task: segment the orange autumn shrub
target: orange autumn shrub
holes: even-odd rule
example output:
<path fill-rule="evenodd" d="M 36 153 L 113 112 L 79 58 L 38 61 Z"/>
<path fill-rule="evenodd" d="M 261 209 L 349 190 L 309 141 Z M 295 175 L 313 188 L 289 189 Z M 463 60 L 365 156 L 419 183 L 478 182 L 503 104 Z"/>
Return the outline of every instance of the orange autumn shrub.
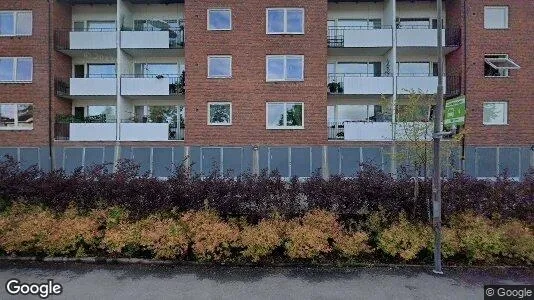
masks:
<path fill-rule="evenodd" d="M 106 228 L 104 236 L 101 243 L 101 247 L 109 253 L 114 254 L 125 254 L 127 250 L 140 248 L 140 238 L 141 230 L 139 222 L 132 223 L 123 221 L 111 227 Z"/>
<path fill-rule="evenodd" d="M 338 216 L 334 213 L 322 210 L 312 210 L 304 215 L 302 219 L 302 224 L 305 226 L 309 226 L 318 230 L 326 234 L 330 239 L 334 239 L 338 237 L 342 234 L 342 229 L 341 225 L 338 221 Z"/>
<path fill-rule="evenodd" d="M 238 245 L 239 231 L 238 227 L 223 221 L 219 217 L 214 211 L 204 210 L 202 211 L 191 211 L 183 214 L 180 220 L 184 225 L 187 231 L 192 244 L 192 250 L 194 255 L 201 261 L 207 261 L 211 260 L 216 261 L 225 259 L 230 257 L 232 253 L 231 248 Z"/>
<path fill-rule="evenodd" d="M 306 225 L 298 225 L 293 227 L 291 231 L 287 233 L 287 241 L 285 244 L 286 253 L 290 258 L 297 259 L 313 259 L 318 257 L 323 254 L 331 252 L 332 248 L 328 241 L 329 234 L 316 228 Z"/>
<path fill-rule="evenodd" d="M 502 234 L 503 232 L 505 248 L 503 255 L 508 257 L 517 259 L 530 265 L 534 263 L 534 231 L 521 221 L 514 220 L 503 223 L 500 227 Z"/>
<path fill-rule="evenodd" d="M 184 256 L 187 252 L 189 243 L 188 237 L 184 227 L 178 222 L 172 219 L 161 219 L 153 216 L 140 222 L 140 237 L 139 241 L 141 246 L 153 252 L 156 259 L 173 259 Z"/>
<path fill-rule="evenodd" d="M 352 259 L 361 255 L 367 253 L 371 252 L 371 247 L 368 245 L 369 235 L 363 232 L 355 232 L 353 233 L 348 233 L 341 235 L 335 241 L 335 249 L 339 251 L 342 256 L 346 258 Z"/>
<path fill-rule="evenodd" d="M 258 225 L 252 226 L 245 226 L 241 232 L 240 231 L 239 242 L 240 245 L 246 249 L 241 252 L 243 256 L 250 259 L 255 262 L 256 262 L 265 257 L 270 255 L 276 248 L 282 245 L 285 229 L 286 222 L 277 219 L 273 220 L 262 220 Z"/>

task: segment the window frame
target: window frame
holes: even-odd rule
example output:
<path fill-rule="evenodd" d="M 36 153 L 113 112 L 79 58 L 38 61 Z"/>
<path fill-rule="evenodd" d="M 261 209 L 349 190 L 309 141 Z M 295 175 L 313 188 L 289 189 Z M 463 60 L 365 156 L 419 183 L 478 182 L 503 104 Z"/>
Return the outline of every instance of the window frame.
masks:
<path fill-rule="evenodd" d="M 33 82 L 33 76 L 34 68 L 33 57 L 0 57 L 0 59 L 10 59 L 13 61 L 12 80 L 0 80 L 0 84 L 29 84 Z M 30 79 L 28 80 L 17 80 L 17 70 L 18 60 L 21 59 L 29 59 L 31 62 L 31 66 Z"/>
<path fill-rule="evenodd" d="M 483 102 L 482 121 L 482 122 L 484 126 L 498 126 L 509 125 L 508 120 L 508 110 L 509 112 L 508 106 L 508 102 L 503 100 L 499 100 L 501 101 L 487 101 Z M 504 109 L 503 114 L 504 118 L 504 122 L 500 123 L 491 122 L 489 123 L 484 120 L 484 112 L 486 104 L 504 104 Z"/>
<path fill-rule="evenodd" d="M 303 82 L 305 76 L 304 55 L 266 55 L 266 82 Z M 284 70 L 283 78 L 281 79 L 270 79 L 269 74 L 269 59 L 271 59 L 272 58 L 283 58 L 284 60 L 284 66 L 283 70 Z M 302 74 L 301 78 L 296 80 L 294 79 L 288 79 L 287 76 L 287 61 L 288 59 L 292 59 L 294 58 L 300 58 L 302 63 Z"/>
<path fill-rule="evenodd" d="M 0 106 L 5 105 L 15 105 L 15 109 L 16 113 L 15 114 L 14 124 L 16 124 L 12 127 L 7 127 L 0 126 L 0 131 L 21 130 L 33 130 L 35 126 L 34 127 L 34 123 L 33 122 L 31 127 L 20 127 L 19 125 L 19 121 L 18 106 L 21 105 L 28 105 L 32 106 L 32 118 L 34 118 L 35 114 L 35 105 L 32 103 L 0 103 Z"/>
<path fill-rule="evenodd" d="M 207 9 L 207 30 L 210 31 L 230 31 L 233 29 L 232 14 L 232 10 L 229 8 L 214 8 L 212 9 Z M 221 29 L 211 28 L 210 23 L 210 12 L 212 12 L 213 11 L 228 11 L 230 14 L 230 21 L 229 28 Z"/>
<path fill-rule="evenodd" d="M 505 59 L 509 59 L 509 55 L 504 53 L 492 53 L 490 54 L 484 54 L 484 69 L 485 67 L 486 63 L 487 65 L 486 59 L 492 59 L 487 57 L 489 56 L 504 56 L 501 58 Z M 506 78 L 510 76 L 509 71 L 509 69 L 505 69 L 504 71 L 505 71 L 504 75 L 500 76 L 494 76 L 486 75 L 484 70 L 484 77 L 487 78 Z M 491 65 L 489 66 L 493 68 Z M 499 72 L 499 69 L 495 69 L 498 70 Z"/>
<path fill-rule="evenodd" d="M 305 116 L 304 118 L 305 114 L 304 102 L 300 101 L 270 101 L 266 102 L 266 129 L 269 130 L 301 130 L 305 129 L 305 121 L 304 123 Z M 270 126 L 269 123 L 269 105 L 273 105 L 274 104 L 283 104 L 284 106 L 284 125 L 282 126 Z M 302 125 L 300 126 L 288 126 L 287 123 L 287 105 L 289 104 L 300 104 L 302 107 L 302 119 L 301 121 Z"/>
<path fill-rule="evenodd" d="M 484 29 L 491 30 L 498 30 L 509 29 L 509 6 L 503 5 L 487 5 L 489 6 L 484 6 L 484 15 L 483 17 Z M 486 10 L 489 9 L 504 9 L 505 11 L 505 27 L 488 27 L 486 23 Z"/>
<path fill-rule="evenodd" d="M 305 10 L 304 8 L 292 7 L 272 7 L 270 8 L 266 8 L 266 34 L 269 35 L 304 35 L 305 33 Z M 269 11 L 279 11 L 282 10 L 284 15 L 283 20 L 283 24 L 284 30 L 281 32 L 269 32 Z M 288 11 L 300 11 L 302 14 L 302 19 L 301 24 L 302 28 L 302 32 L 288 32 L 287 25 L 288 25 L 287 21 L 287 17 Z"/>
<path fill-rule="evenodd" d="M 207 78 L 210 79 L 225 79 L 232 78 L 233 76 L 233 62 L 232 55 L 208 55 L 207 60 Z M 214 75 L 210 75 L 210 67 L 211 63 L 210 60 L 214 58 L 228 58 L 230 61 L 230 68 L 229 75 L 227 76 Z"/>
<path fill-rule="evenodd" d="M 0 37 L 8 37 L 21 36 L 19 37 L 32 36 L 33 34 L 33 11 L 31 10 L 12 10 L 14 11 L 6 10 L 0 10 L 0 14 L 6 14 L 11 13 L 13 16 L 13 30 L 14 28 L 13 34 L 0 34 Z M 17 23 L 18 15 L 22 13 L 28 13 L 31 15 L 30 22 L 30 33 L 28 34 L 23 34 L 17 33 Z"/>
<path fill-rule="evenodd" d="M 231 126 L 233 122 L 233 113 L 232 102 L 228 101 L 215 101 L 211 102 L 207 102 L 207 125 L 212 126 Z M 211 111 L 210 109 L 212 105 L 229 105 L 230 110 L 229 112 L 230 120 L 229 118 L 229 123 L 215 123 L 211 122 Z"/>

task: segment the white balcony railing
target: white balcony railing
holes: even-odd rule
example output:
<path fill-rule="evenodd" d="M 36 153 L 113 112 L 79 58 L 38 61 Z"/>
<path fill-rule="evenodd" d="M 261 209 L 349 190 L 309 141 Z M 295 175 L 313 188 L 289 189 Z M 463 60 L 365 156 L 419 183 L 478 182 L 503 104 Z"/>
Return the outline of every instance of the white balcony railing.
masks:
<path fill-rule="evenodd" d="M 112 141 L 116 140 L 116 123 L 69 123 L 69 141 Z"/>
<path fill-rule="evenodd" d="M 423 28 L 398 28 L 397 31 L 397 45 L 400 47 L 437 47 L 437 29 Z M 445 45 L 446 39 L 446 30 L 442 30 L 443 36 L 442 34 L 443 45 Z"/>
<path fill-rule="evenodd" d="M 70 96 L 113 96 L 117 94 L 116 78 L 70 78 Z"/>
<path fill-rule="evenodd" d="M 394 123 L 390 122 L 345 122 L 341 125 L 338 125 L 337 130 L 331 126 L 329 128 L 329 139 L 335 140 L 358 141 L 391 141 L 395 140 L 399 141 L 420 140 L 430 140 L 432 131 L 432 123 L 426 122 L 398 122 Z"/>
<path fill-rule="evenodd" d="M 346 95 L 351 94 L 374 95 L 393 94 L 393 77 L 389 76 L 374 77 L 372 74 L 329 74 L 329 90 L 331 94 L 344 94 Z M 337 89 L 332 89 L 332 82 Z"/>
<path fill-rule="evenodd" d="M 167 96 L 181 93 L 180 85 L 180 76 L 176 74 L 172 75 L 124 75 L 121 79 L 121 95 L 126 96 Z"/>
<path fill-rule="evenodd" d="M 69 50 L 79 50 L 102 49 L 115 49 L 117 44 L 116 36 L 118 32 L 109 30 L 107 31 L 75 31 L 69 32 Z"/>

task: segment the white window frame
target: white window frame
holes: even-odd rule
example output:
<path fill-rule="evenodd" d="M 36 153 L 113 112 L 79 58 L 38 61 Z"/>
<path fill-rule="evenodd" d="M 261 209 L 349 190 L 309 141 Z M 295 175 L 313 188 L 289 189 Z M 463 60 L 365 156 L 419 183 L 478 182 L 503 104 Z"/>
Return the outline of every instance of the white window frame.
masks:
<path fill-rule="evenodd" d="M 275 7 L 277 8 L 267 8 L 266 11 L 266 34 L 270 35 L 291 34 L 301 35 L 305 33 L 305 9 L 303 8 L 280 7 Z M 287 15 L 288 11 L 294 11 L 292 10 L 299 11 L 302 13 L 302 32 L 288 32 L 287 27 Z M 283 24 L 285 29 L 281 32 L 269 32 L 269 11 L 278 11 L 282 10 L 284 14 Z"/>
<path fill-rule="evenodd" d="M 215 8 L 213 9 L 208 9 L 207 12 L 207 30 L 210 31 L 231 31 L 233 27 L 232 17 L 232 13 L 231 9 L 227 8 Z M 213 11 L 226 11 L 230 13 L 230 23 L 229 28 L 219 29 L 210 27 L 210 13 Z"/>
<path fill-rule="evenodd" d="M 506 101 L 485 101 L 487 102 L 483 102 L 483 106 L 482 117 L 483 125 L 492 126 L 497 126 L 508 125 L 508 102 Z M 504 104 L 504 109 L 503 113 L 504 117 L 504 121 L 503 123 L 499 122 L 491 122 L 489 123 L 484 121 L 484 113 L 485 105 L 488 104 Z"/>
<path fill-rule="evenodd" d="M 299 82 L 304 81 L 304 55 L 267 55 L 266 58 L 266 81 L 269 82 L 282 82 L 286 81 L 289 82 Z M 298 79 L 288 79 L 287 76 L 287 60 L 290 59 L 295 59 L 293 58 L 297 58 L 301 59 L 302 63 L 302 77 Z M 282 79 L 271 79 L 269 76 L 269 59 L 279 59 L 281 58 L 285 59 L 284 60 L 284 74 Z"/>
<path fill-rule="evenodd" d="M 32 36 L 33 32 L 33 13 L 31 10 L 11 11 L 7 11 L 9 10 L 1 11 L 0 9 L 0 13 L 12 13 L 13 15 L 13 22 L 14 33 L 12 34 L 0 34 L 0 37 L 21 36 Z M 30 33 L 28 34 L 21 34 L 17 33 L 17 23 L 18 15 L 22 13 L 30 13 L 31 17 L 30 24 Z"/>
<path fill-rule="evenodd" d="M 0 59 L 12 59 L 13 61 L 13 68 L 12 72 L 13 76 L 13 80 L 0 80 L 0 83 L 32 83 L 33 81 L 33 72 L 34 70 L 33 57 L 0 57 Z M 31 61 L 31 70 L 30 75 L 31 75 L 29 80 L 17 80 L 17 68 L 18 60 L 20 59 L 30 59 Z"/>
<path fill-rule="evenodd" d="M 32 127 L 19 127 L 18 124 L 18 106 L 21 105 L 29 105 L 33 106 L 33 114 L 34 114 L 33 118 L 35 119 L 35 107 L 33 103 L 0 103 L 0 107 L 2 105 L 15 105 L 16 107 L 15 121 L 15 126 L 11 127 L 0 127 L 0 131 L 20 130 L 32 130 L 34 129 L 34 125 L 32 122 Z"/>
<path fill-rule="evenodd" d="M 290 130 L 292 129 L 301 130 L 305 128 L 304 118 L 305 120 L 305 113 L 304 102 L 294 101 L 286 101 L 288 102 L 280 101 L 273 101 L 271 102 L 266 102 L 266 129 L 271 130 Z M 284 126 L 270 126 L 269 123 L 269 105 L 272 104 L 283 104 L 284 106 Z M 287 126 L 287 105 L 290 104 L 300 104 L 302 107 L 302 125 L 300 126 Z"/>
<path fill-rule="evenodd" d="M 207 124 L 211 126 L 230 126 L 232 125 L 233 117 L 232 102 L 226 101 L 220 101 L 218 102 L 208 102 L 207 107 L 207 115 L 208 121 L 207 119 Z M 212 123 L 211 120 L 211 114 L 210 116 L 211 111 L 210 109 L 212 105 L 229 105 L 230 109 L 230 118 L 229 123 Z"/>
<path fill-rule="evenodd" d="M 488 29 L 492 30 L 499 29 L 509 29 L 509 7 L 507 6 L 484 6 L 484 29 Z M 486 19 L 487 14 L 487 10 L 491 10 L 492 9 L 504 9 L 505 11 L 505 27 L 500 27 L 490 26 L 490 24 L 487 24 Z"/>
<path fill-rule="evenodd" d="M 233 73 L 232 71 L 233 67 L 232 56 L 230 55 L 209 55 L 207 59 L 208 59 L 208 63 L 207 78 L 213 79 L 217 79 L 232 78 Z M 228 58 L 230 61 L 230 71 L 228 76 L 227 76 L 221 75 L 223 76 L 217 75 L 210 75 L 210 71 L 211 59 L 215 59 L 220 58 Z"/>

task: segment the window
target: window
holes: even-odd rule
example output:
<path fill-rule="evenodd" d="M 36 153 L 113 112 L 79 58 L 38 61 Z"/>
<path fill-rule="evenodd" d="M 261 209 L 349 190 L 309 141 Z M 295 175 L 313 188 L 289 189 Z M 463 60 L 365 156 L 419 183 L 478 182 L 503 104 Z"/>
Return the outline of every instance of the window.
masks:
<path fill-rule="evenodd" d="M 485 55 L 484 75 L 487 77 L 509 77 L 509 70 L 520 69 L 520 66 L 507 57 L 509 56 L 505 54 L 499 54 L 495 55 Z"/>
<path fill-rule="evenodd" d="M 87 65 L 88 69 L 88 78 L 115 78 L 116 76 L 116 68 L 115 64 L 89 64 Z"/>
<path fill-rule="evenodd" d="M 381 62 L 338 62 L 336 66 L 336 73 L 340 74 L 344 74 L 360 76 L 366 76 L 381 77 Z"/>
<path fill-rule="evenodd" d="M 304 129 L 304 124 L 303 120 L 304 112 L 303 103 L 299 102 L 267 102 L 267 129 Z"/>
<path fill-rule="evenodd" d="M 87 109 L 87 116 L 92 119 L 96 122 L 109 123 L 114 123 L 116 120 L 116 106 L 94 105 L 96 106 L 88 106 Z"/>
<path fill-rule="evenodd" d="M 399 76 L 429 76 L 433 75 L 433 63 L 425 62 L 398 62 L 397 64 L 398 68 L 398 72 Z"/>
<path fill-rule="evenodd" d="M 208 125 L 232 125 L 232 107 L 230 102 L 209 102 L 208 105 Z"/>
<path fill-rule="evenodd" d="M 208 56 L 208 78 L 232 78 L 232 56 Z"/>
<path fill-rule="evenodd" d="M 402 29 L 427 29 L 431 28 L 431 22 L 430 18 L 401 18 L 397 19 L 397 28 Z"/>
<path fill-rule="evenodd" d="M 145 75 L 163 75 L 172 76 L 172 75 L 176 76 L 181 73 L 179 70 L 181 66 L 175 63 L 135 63 L 134 66 L 135 74 L 141 77 Z"/>
<path fill-rule="evenodd" d="M 351 27 L 357 29 L 378 29 L 382 28 L 381 19 L 339 19 L 337 22 L 337 26 L 344 27 Z"/>
<path fill-rule="evenodd" d="M 114 31 L 116 30 L 116 26 L 115 21 L 87 21 L 87 31 L 95 31 L 97 32 L 102 31 Z"/>
<path fill-rule="evenodd" d="M 32 11 L 0 11 L 0 36 L 32 36 Z"/>
<path fill-rule="evenodd" d="M 484 29 L 508 29 L 508 6 L 484 6 Z"/>
<path fill-rule="evenodd" d="M 19 129 L 33 129 L 33 104 L 0 104 L 0 130 Z"/>
<path fill-rule="evenodd" d="M 266 78 L 267 81 L 304 81 L 304 55 L 268 55 L 266 60 L 267 68 L 266 66 L 267 71 Z"/>
<path fill-rule="evenodd" d="M 232 17 L 230 9 L 208 9 L 208 30 L 214 30 L 212 31 L 221 30 L 232 30 Z"/>
<path fill-rule="evenodd" d="M 267 15 L 266 30 L 267 34 L 304 34 L 304 9 L 300 8 L 267 8 Z"/>
<path fill-rule="evenodd" d="M 33 59 L 30 57 L 0 57 L 0 82 L 31 82 L 33 74 Z"/>
<path fill-rule="evenodd" d="M 483 125 L 507 125 L 507 114 L 508 106 L 507 108 L 508 102 L 487 102 L 483 104 Z"/>

